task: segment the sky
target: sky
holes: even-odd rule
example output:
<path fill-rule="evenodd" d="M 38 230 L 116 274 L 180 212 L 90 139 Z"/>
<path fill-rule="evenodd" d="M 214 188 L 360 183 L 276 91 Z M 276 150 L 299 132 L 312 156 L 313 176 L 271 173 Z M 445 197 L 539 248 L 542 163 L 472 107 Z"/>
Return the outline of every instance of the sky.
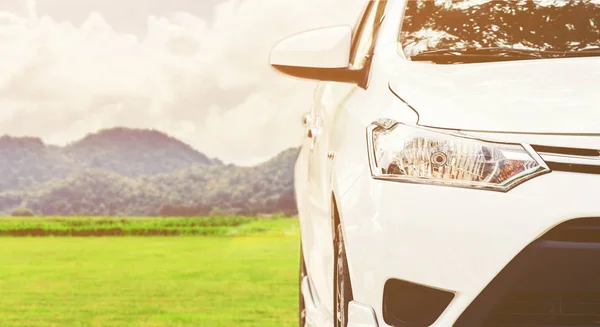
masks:
<path fill-rule="evenodd" d="M 354 24 L 365 0 L 89 0 L 0 0 L 0 135 L 41 137 L 47 144 L 65 145 L 101 129 L 119 127 L 156 129 L 178 138 L 211 157 L 216 157 L 228 163 L 251 165 L 264 161 L 289 147 L 299 146 L 302 139 L 301 115 L 310 109 L 315 83 L 286 77 L 275 72 L 268 66 L 269 50 L 282 38 L 301 31 L 332 25 Z"/>

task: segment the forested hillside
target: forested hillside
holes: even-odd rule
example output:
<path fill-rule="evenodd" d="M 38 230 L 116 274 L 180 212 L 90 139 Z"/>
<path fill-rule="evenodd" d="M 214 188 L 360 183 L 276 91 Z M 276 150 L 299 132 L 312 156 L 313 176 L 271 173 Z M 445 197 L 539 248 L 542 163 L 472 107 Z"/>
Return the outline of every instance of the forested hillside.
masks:
<path fill-rule="evenodd" d="M 89 135 L 78 142 L 62 147 L 49 146 L 35 138 L 17 138 L 5 136 L 0 138 L 0 214 L 9 214 L 18 208 L 26 208 L 39 215 L 106 215 L 145 216 L 150 215 L 173 216 L 202 215 L 219 213 L 253 214 L 282 212 L 295 213 L 296 208 L 293 191 L 293 167 L 299 149 L 288 149 L 269 161 L 254 167 L 241 167 L 233 165 L 225 165 L 218 160 L 211 159 L 182 142 L 157 131 L 116 128 Z"/>

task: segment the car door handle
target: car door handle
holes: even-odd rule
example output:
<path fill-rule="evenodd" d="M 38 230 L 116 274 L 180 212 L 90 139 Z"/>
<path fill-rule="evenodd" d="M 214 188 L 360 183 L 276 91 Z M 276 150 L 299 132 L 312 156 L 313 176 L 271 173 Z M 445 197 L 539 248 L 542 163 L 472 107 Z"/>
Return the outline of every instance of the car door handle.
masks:
<path fill-rule="evenodd" d="M 307 129 L 306 136 L 311 139 L 310 148 L 311 151 L 315 149 L 317 141 L 322 132 L 322 129 L 320 116 L 316 115 L 315 116 L 311 116 L 311 120 L 308 125 Z"/>
<path fill-rule="evenodd" d="M 321 120 L 319 116 L 317 115 L 307 114 L 303 120 L 303 124 L 306 121 L 305 125 L 307 129 L 307 137 L 314 139 L 320 135 L 321 133 Z"/>
<path fill-rule="evenodd" d="M 320 126 L 316 125 L 312 125 L 307 128 L 307 137 L 312 138 L 310 139 L 315 139 L 320 135 L 322 131 Z"/>
<path fill-rule="evenodd" d="M 302 118 L 302 124 L 304 127 L 308 127 L 310 122 L 311 122 L 312 118 L 312 114 L 309 112 L 307 113 L 305 113 Z"/>
<path fill-rule="evenodd" d="M 312 113 L 313 112 L 308 112 L 303 115 L 303 116 L 301 121 L 303 126 L 306 128 L 306 137 L 313 139 L 318 135 L 318 131 L 316 127 L 315 129 L 316 120 Z"/>

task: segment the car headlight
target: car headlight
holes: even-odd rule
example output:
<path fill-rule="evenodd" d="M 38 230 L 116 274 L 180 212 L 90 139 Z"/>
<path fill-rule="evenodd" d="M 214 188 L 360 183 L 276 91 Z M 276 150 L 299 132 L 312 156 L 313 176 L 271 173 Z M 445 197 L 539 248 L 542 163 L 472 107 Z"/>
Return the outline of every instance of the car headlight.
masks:
<path fill-rule="evenodd" d="M 456 133 L 405 125 L 388 119 L 384 119 L 369 125 L 368 134 L 369 153 L 372 176 L 377 179 L 483 189 L 506 192 L 522 182 L 550 171 L 541 158 L 527 145 L 500 143 L 481 140 Z"/>

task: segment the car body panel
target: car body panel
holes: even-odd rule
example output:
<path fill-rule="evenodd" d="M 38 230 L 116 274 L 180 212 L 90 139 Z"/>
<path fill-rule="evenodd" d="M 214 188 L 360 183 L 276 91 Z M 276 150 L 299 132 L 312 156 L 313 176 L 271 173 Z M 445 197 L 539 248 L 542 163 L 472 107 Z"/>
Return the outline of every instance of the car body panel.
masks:
<path fill-rule="evenodd" d="M 420 116 L 419 124 L 425 126 L 466 130 L 509 132 L 581 134 L 600 134 L 600 111 L 598 107 L 600 95 L 596 88 L 600 83 L 600 57 L 590 58 L 570 58 L 514 61 L 491 63 L 452 65 L 436 65 L 427 63 L 404 61 L 401 68 L 402 74 L 396 79 L 389 82 L 395 92 L 417 110 Z"/>
<path fill-rule="evenodd" d="M 332 199 L 334 192 L 342 194 L 349 188 L 363 171 L 363 165 L 351 167 L 352 160 L 338 160 L 338 150 L 345 146 L 353 147 L 365 137 L 365 130 L 358 134 L 354 133 L 354 126 L 365 126 L 364 120 L 367 116 L 362 115 L 366 108 L 377 105 L 364 93 L 377 91 L 383 101 L 402 103 L 388 89 L 389 76 L 381 76 L 376 80 L 381 84 L 379 88 L 364 89 L 353 84 L 334 82 L 321 82 L 317 85 L 314 98 L 312 112 L 317 121 L 318 128 L 321 132 L 315 139 L 305 138 L 295 171 L 296 191 L 300 216 L 305 257 L 308 274 L 314 287 L 314 292 L 319 299 L 331 299 L 333 295 L 333 244 Z M 351 165 L 335 169 L 339 172 L 333 180 L 333 161 L 328 157 L 331 151 L 336 157 L 335 163 L 347 163 Z M 385 42 L 386 38 L 377 38 L 381 48 L 388 43 L 389 51 L 383 52 L 389 55 L 395 55 L 395 43 Z M 333 300 L 319 301 L 326 311 L 333 312 Z M 392 115 L 402 118 L 405 113 L 401 110 L 394 110 L 388 106 Z M 382 31 L 389 27 L 388 22 L 383 22 Z M 416 123 L 416 115 L 408 108 L 412 117 Z M 348 152 L 343 152 L 340 152 L 342 158 Z M 391 1 L 387 4 L 396 3 Z M 378 62 L 382 61 L 374 58 Z"/>
<path fill-rule="evenodd" d="M 338 206 L 353 291 L 356 326 L 386 327 L 382 312 L 382 297 L 385 282 L 392 277 L 455 293 L 454 300 L 433 326 L 450 326 L 500 271 L 523 249 L 550 229 L 570 219 L 600 216 L 600 204 L 596 196 L 600 183 L 600 175 L 554 172 L 536 177 L 505 193 L 481 190 L 375 180 L 371 177 L 367 147 L 367 126 L 377 119 L 386 118 L 409 124 L 456 130 L 462 133 L 492 141 L 590 149 L 600 149 L 600 111 L 596 106 L 600 101 L 600 93 L 594 90 L 600 81 L 600 58 L 586 58 L 537 60 L 459 65 L 437 65 L 421 62 L 411 62 L 403 58 L 396 41 L 404 0 L 393 0 L 388 2 L 388 10 L 372 57 L 370 79 L 365 89 L 349 84 L 326 82 L 319 83 L 314 98 L 313 116 L 319 117 L 322 130 L 317 139 L 305 138 L 295 169 L 295 187 L 308 277 L 302 288 L 305 294 L 309 288 L 314 305 L 311 322 L 319 327 L 332 325 L 333 309 L 333 260 L 332 197 Z M 369 307 L 375 312 L 374 324 L 368 317 Z"/>
<path fill-rule="evenodd" d="M 306 264 L 310 274 L 315 278 L 314 282 L 322 298 L 330 298 L 333 293 L 333 286 L 331 281 L 333 277 L 333 272 L 331 268 L 333 264 L 333 238 L 331 218 L 331 192 L 330 188 L 331 160 L 327 157 L 330 150 L 330 133 L 325 132 L 317 134 L 307 152 L 308 168 L 306 196 L 308 200 L 311 229 L 315 235 L 314 241 L 315 247 L 318 251 L 318 255 L 309 256 L 310 262 Z M 342 105 L 352 94 L 356 88 L 353 84 L 332 83 L 323 83 L 319 87 L 318 96 L 315 100 L 315 118 L 319 129 L 323 131 L 329 131 L 339 109 Z M 332 311 L 332 303 L 326 302 L 326 308 Z"/>
<path fill-rule="evenodd" d="M 600 185 L 600 177 L 560 172 L 554 172 L 533 179 L 506 193 L 437 186 L 378 181 L 372 179 L 368 173 L 363 174 L 352 188 L 340 199 L 339 209 L 344 218 L 347 254 L 356 261 L 349 261 L 355 300 L 362 303 L 376 304 L 379 311 L 384 283 L 390 278 L 401 279 L 457 293 L 455 308 L 460 313 L 514 256 L 533 241 L 555 226 L 567 220 L 584 217 L 599 217 L 600 209 L 595 191 Z M 445 320 L 444 326 L 450 326 L 450 320 Z M 444 319 L 457 319 L 457 314 Z"/>

